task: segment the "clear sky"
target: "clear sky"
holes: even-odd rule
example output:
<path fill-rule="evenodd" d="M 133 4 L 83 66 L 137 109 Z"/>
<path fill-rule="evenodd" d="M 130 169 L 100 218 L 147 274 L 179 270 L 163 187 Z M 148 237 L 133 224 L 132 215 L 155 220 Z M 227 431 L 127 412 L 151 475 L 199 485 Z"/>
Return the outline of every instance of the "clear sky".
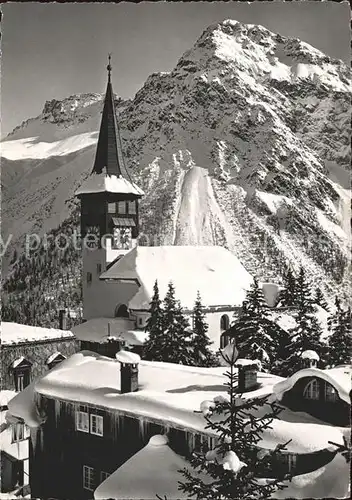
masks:
<path fill-rule="evenodd" d="M 151 73 L 171 70 L 183 52 L 190 48 L 205 28 L 211 24 L 229 18 L 247 23 L 260 24 L 275 32 L 302 39 L 333 57 L 342 59 L 349 63 L 350 54 L 349 5 L 330 2 L 267 2 L 260 1 L 251 3 L 229 2 L 203 2 L 177 3 L 157 2 L 107 4 L 11 3 L 3 5 L 1 89 L 1 99 L 2 137 L 23 121 L 41 113 L 46 100 L 63 98 L 76 93 L 105 91 L 107 53 L 112 51 L 114 92 L 125 98 L 133 96 Z"/>

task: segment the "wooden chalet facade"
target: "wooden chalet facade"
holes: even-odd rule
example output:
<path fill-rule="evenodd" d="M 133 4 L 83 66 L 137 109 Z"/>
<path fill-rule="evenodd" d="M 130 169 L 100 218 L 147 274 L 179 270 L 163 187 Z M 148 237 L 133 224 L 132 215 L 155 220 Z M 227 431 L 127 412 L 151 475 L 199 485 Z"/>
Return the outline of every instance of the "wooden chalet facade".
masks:
<path fill-rule="evenodd" d="M 210 449 L 214 446 L 216 438 L 205 433 L 201 433 L 179 426 L 171 425 L 159 418 L 142 418 L 132 413 L 118 411 L 96 406 L 54 399 L 38 395 L 38 403 L 47 415 L 46 421 L 40 428 L 31 430 L 30 459 L 30 482 L 32 497 L 43 499 L 62 499 L 66 498 L 80 500 L 93 498 L 93 492 L 108 476 L 146 445 L 151 437 L 157 434 L 167 434 L 170 447 L 177 453 L 189 459 L 192 452 L 200 452 L 203 445 Z M 295 475 L 311 472 L 330 462 L 337 452 L 324 449 L 317 452 L 301 454 L 287 452 L 273 458 L 271 470 L 267 470 L 267 477 L 279 477 L 288 472 Z"/>

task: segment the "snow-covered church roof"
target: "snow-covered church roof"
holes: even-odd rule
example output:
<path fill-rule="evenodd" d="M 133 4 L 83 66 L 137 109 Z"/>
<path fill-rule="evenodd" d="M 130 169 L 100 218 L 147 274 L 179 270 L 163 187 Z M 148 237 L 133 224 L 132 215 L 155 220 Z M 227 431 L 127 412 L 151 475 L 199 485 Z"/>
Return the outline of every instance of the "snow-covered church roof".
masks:
<path fill-rule="evenodd" d="M 171 280 L 175 288 L 176 298 L 180 300 L 183 307 L 187 309 L 192 309 L 199 289 L 203 305 L 207 307 L 216 306 L 240 306 L 245 298 L 246 292 L 252 282 L 252 278 L 235 255 L 225 248 L 217 246 L 162 246 L 148 247 L 140 246 L 133 249 L 101 275 L 100 279 L 132 279 L 137 280 L 141 286 L 136 294 L 129 303 L 129 308 L 134 310 L 149 309 L 149 304 L 153 294 L 153 287 L 156 279 L 158 283 L 160 296 L 164 297 L 167 291 L 168 284 Z"/>
<path fill-rule="evenodd" d="M 329 369 L 307 368 L 299 371 L 295 373 L 290 377 L 280 382 L 273 387 L 273 392 L 277 400 L 281 401 L 285 393 L 293 387 L 296 383 L 299 380 L 306 377 L 317 377 L 322 379 L 331 384 L 337 391 L 341 399 L 350 404 L 350 392 L 352 388 L 351 382 L 352 368 L 350 364 Z"/>
<path fill-rule="evenodd" d="M 150 440 L 148 444 L 133 456 L 112 474 L 95 490 L 94 495 L 95 500 L 103 500 L 109 498 L 116 500 L 138 500 L 143 498 L 150 499 L 155 499 L 157 494 L 162 498 L 166 497 L 171 500 L 176 499 L 191 498 L 185 493 L 181 493 L 178 489 L 178 483 L 182 478 L 179 470 L 185 467 L 190 468 L 190 464 L 182 457 L 176 454 L 168 445 L 168 438 L 164 435 L 155 435 Z"/>
<path fill-rule="evenodd" d="M 33 326 L 9 322 L 1 322 L 0 328 L 1 334 L 0 336 L 2 345 L 8 345 L 27 342 L 36 342 L 68 338 L 75 338 L 71 331 L 52 328 L 45 328 L 37 326 Z"/>

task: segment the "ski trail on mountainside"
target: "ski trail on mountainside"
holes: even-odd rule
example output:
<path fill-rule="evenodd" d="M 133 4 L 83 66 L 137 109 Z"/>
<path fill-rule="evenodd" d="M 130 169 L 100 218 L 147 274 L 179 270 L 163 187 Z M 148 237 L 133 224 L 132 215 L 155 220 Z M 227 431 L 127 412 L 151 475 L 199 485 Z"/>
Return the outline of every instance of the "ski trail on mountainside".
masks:
<path fill-rule="evenodd" d="M 180 196 L 176 203 L 177 209 L 175 216 L 176 226 L 174 241 L 174 245 L 212 245 L 220 243 L 215 233 L 215 225 L 220 226 L 225 235 L 225 243 L 231 246 L 234 244 L 234 237 L 233 232 L 215 198 L 210 178 L 207 169 L 193 165 L 189 170 L 186 171 L 183 178 L 180 192 Z"/>

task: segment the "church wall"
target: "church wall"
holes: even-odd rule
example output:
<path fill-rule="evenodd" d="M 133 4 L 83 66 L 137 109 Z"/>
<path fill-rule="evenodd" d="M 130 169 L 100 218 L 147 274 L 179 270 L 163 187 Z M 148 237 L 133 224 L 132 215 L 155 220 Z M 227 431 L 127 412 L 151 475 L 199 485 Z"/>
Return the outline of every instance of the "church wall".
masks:
<path fill-rule="evenodd" d="M 84 319 L 88 320 L 93 318 L 104 317 L 115 318 L 115 311 L 117 306 L 123 304 L 128 305 L 129 300 L 137 293 L 138 289 L 137 283 L 115 282 L 107 282 L 98 279 L 88 287 L 87 287 L 84 299 L 84 307 L 83 311 Z"/>

